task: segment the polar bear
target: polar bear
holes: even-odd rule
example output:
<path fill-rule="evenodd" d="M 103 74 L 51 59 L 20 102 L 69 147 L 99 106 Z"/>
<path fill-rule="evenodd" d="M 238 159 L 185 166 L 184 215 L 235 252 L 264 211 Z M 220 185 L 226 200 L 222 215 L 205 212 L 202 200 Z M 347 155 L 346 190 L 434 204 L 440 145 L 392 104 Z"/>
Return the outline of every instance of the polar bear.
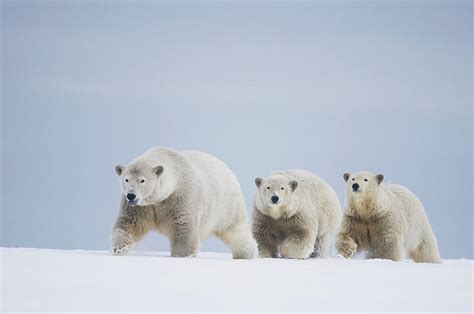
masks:
<path fill-rule="evenodd" d="M 436 239 L 433 233 L 423 206 L 419 199 L 408 189 L 400 185 L 383 183 L 384 175 L 375 175 L 365 171 L 353 174 L 345 173 L 343 177 L 346 182 L 346 196 L 345 211 L 340 231 L 336 239 L 336 248 L 341 255 L 348 258 L 358 251 L 367 252 L 369 257 L 389 259 L 399 261 L 409 256 L 416 262 L 437 263 L 441 262 Z"/>
<path fill-rule="evenodd" d="M 115 223 L 111 237 L 111 249 L 113 254 L 124 254 L 150 230 L 155 230 L 169 237 L 171 248 L 171 256 L 176 257 L 194 256 L 198 253 L 201 241 L 214 234 L 229 246 L 234 258 L 250 259 L 257 256 L 257 245 L 251 234 L 244 200 L 238 180 L 224 162 L 210 155 L 197 151 L 184 151 L 180 152 L 167 148 L 157 147 L 149 150 L 126 166 L 116 165 L 115 170 L 119 177 L 122 192 L 119 215 Z"/>
<path fill-rule="evenodd" d="M 258 244 L 259 253 L 260 257 L 277 257 L 279 253 L 282 257 L 304 259 L 310 257 L 328 257 L 330 245 L 341 217 L 341 207 L 335 191 L 322 179 L 308 171 L 300 170 L 275 171 L 270 177 L 263 179 L 258 177 L 254 180 L 257 188 L 253 204 L 253 219 L 252 232 Z"/>

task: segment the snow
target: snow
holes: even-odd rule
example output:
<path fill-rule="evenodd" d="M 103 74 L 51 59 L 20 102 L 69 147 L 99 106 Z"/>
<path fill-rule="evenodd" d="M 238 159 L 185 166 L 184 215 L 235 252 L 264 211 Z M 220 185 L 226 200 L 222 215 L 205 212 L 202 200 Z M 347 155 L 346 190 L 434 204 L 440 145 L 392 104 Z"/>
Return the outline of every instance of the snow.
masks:
<path fill-rule="evenodd" d="M 340 258 L 300 260 L 278 259 L 232 260 L 230 254 L 216 253 L 202 253 L 196 258 L 171 258 L 168 253 L 133 252 L 127 256 L 111 256 L 108 252 L 96 251 L 68 251 L 37 249 L 1 248 L 2 311 L 223 311 L 437 311 L 459 311 L 472 312 L 473 260 L 445 260 L 443 264 L 416 264 L 412 262 L 395 262 L 384 260 L 344 260 Z"/>

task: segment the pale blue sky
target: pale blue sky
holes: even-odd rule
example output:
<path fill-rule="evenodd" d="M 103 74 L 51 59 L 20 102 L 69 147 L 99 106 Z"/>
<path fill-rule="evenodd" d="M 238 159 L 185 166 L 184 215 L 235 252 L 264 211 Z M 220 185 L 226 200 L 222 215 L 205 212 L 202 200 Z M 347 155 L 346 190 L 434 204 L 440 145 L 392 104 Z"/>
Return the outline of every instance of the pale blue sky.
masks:
<path fill-rule="evenodd" d="M 442 256 L 446 258 L 472 257 L 472 57 L 471 3 L 451 1 L 323 2 L 195 2 L 23 1 L 2 1 L 2 46 L 1 50 L 2 98 L 2 246 L 10 246 L 75 249 L 107 249 L 109 233 L 117 213 L 119 186 L 113 169 L 116 163 L 126 163 L 152 146 L 168 146 L 179 150 L 196 149 L 218 156 L 231 167 L 239 179 L 250 211 L 255 176 L 266 176 L 275 169 L 302 168 L 316 173 L 331 183 L 344 203 L 343 173 L 365 170 L 384 174 L 387 181 L 404 184 L 417 194 L 423 202 L 438 239 Z M 138 249 L 165 251 L 169 248 L 165 237 L 155 235 L 146 238 Z M 201 248 L 205 251 L 228 251 L 218 240 L 207 240 Z"/>

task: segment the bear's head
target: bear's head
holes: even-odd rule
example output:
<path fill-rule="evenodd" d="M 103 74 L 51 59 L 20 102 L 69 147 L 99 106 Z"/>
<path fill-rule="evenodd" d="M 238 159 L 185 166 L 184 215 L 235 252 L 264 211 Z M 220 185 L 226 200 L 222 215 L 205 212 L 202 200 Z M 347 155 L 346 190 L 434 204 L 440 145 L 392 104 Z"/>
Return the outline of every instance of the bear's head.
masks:
<path fill-rule="evenodd" d="M 382 182 L 385 177 L 381 174 L 375 175 L 371 173 L 367 172 L 359 172 L 354 174 L 344 173 L 343 177 L 346 183 L 346 195 L 352 198 L 367 198 L 368 196 L 375 195 L 377 191 L 379 186 Z"/>
<path fill-rule="evenodd" d="M 133 206 L 137 205 L 141 206 L 154 205 L 157 201 L 157 197 L 155 192 L 162 184 L 162 175 L 165 167 L 161 166 L 152 167 L 145 164 L 131 164 L 133 165 L 126 166 L 116 165 L 115 171 L 119 177 L 122 192 L 127 200 L 129 205 Z"/>
<path fill-rule="evenodd" d="M 289 180 L 285 177 L 279 174 L 275 174 L 265 179 L 258 177 L 254 180 L 257 187 L 257 196 L 256 194 L 257 207 L 262 213 L 275 219 L 279 219 L 283 216 L 290 217 L 295 213 L 290 211 L 294 207 L 289 205 L 292 203 L 294 192 L 298 186 L 298 182 L 293 180 Z"/>

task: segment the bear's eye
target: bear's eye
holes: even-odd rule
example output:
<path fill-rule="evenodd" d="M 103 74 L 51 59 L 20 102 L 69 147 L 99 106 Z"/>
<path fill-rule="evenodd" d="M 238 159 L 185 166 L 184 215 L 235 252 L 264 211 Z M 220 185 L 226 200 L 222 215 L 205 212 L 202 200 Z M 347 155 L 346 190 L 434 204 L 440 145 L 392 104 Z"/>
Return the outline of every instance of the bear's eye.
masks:
<path fill-rule="evenodd" d="M 269 187 L 268 185 L 267 190 L 270 190 L 270 186 Z"/>
<path fill-rule="evenodd" d="M 365 179 L 363 180 L 367 182 L 368 180 L 369 179 Z"/>
<path fill-rule="evenodd" d="M 128 184 L 129 180 L 128 177 L 127 179 L 126 177 L 125 182 L 127 182 Z"/>
<path fill-rule="evenodd" d="M 140 182 L 140 183 L 144 183 L 145 181 L 143 178 Z"/>
<path fill-rule="evenodd" d="M 352 178 L 352 181 L 355 181 L 355 178 Z"/>
<path fill-rule="evenodd" d="M 284 190 L 284 187 L 281 187 L 281 190 Z"/>

